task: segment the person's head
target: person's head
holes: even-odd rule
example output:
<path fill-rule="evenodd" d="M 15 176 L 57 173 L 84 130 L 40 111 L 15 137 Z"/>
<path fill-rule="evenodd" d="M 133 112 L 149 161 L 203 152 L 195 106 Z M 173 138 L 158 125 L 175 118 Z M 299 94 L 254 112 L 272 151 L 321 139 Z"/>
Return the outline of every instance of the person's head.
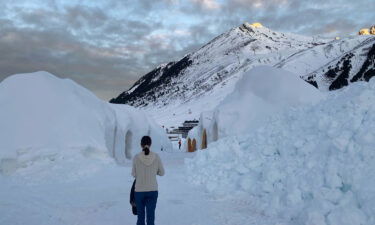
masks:
<path fill-rule="evenodd" d="M 143 136 L 141 140 L 141 145 L 142 149 L 145 153 L 145 155 L 148 155 L 150 152 L 150 147 L 152 143 L 151 137 L 147 136 Z"/>

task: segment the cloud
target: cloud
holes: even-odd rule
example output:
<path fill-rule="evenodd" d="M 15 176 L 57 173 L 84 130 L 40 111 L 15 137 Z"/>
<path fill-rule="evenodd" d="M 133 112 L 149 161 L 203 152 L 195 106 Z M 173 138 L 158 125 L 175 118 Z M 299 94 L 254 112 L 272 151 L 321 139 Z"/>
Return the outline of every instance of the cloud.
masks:
<path fill-rule="evenodd" d="M 97 1 L 84 0 L 79 2 L 64 0 L 55 0 L 47 1 L 39 0 L 19 1 L 3 0 L 0 13 L 0 81 L 11 74 L 41 70 L 46 70 L 59 76 L 71 78 L 93 91 L 100 97 L 107 100 L 127 89 L 140 77 L 160 64 L 180 59 L 186 54 L 197 49 L 218 35 L 244 22 L 260 22 L 271 29 L 309 35 L 341 36 L 356 33 L 361 27 L 370 27 L 375 19 L 375 4 L 370 0 L 349 1 L 345 0 L 318 0 L 314 1 L 300 0 L 165 0 L 161 1 L 141 0 L 119 0 Z"/>
<path fill-rule="evenodd" d="M 211 10 L 218 9 L 220 8 L 220 4 L 215 0 L 190 0 L 194 3 L 197 4 L 201 7 Z"/>
<path fill-rule="evenodd" d="M 102 98 L 109 99 L 132 85 L 139 76 L 152 69 L 155 63 L 144 61 L 145 57 L 156 45 L 145 38 L 149 34 L 153 32 L 152 27 L 161 27 L 160 22 L 148 22 L 132 19 L 125 20 L 117 17 L 113 17 L 96 7 L 82 6 L 72 6 L 60 7 L 60 11 L 55 11 L 51 8 L 26 8 L 15 6 L 10 10 L 18 10 L 17 16 L 10 19 L 5 17 L 0 19 L 0 52 L 8 52 L 0 55 L 0 81 L 11 74 L 45 70 L 61 77 L 68 77 L 73 79 L 92 90 Z M 105 82 L 110 79 L 116 82 Z M 110 97 L 108 93 L 113 93 Z"/>

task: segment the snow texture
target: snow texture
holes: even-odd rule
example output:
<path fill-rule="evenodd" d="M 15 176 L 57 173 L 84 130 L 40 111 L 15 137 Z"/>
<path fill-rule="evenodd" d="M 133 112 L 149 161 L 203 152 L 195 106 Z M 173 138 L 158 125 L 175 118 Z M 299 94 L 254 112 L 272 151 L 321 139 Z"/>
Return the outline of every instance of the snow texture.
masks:
<path fill-rule="evenodd" d="M 273 115 L 264 125 L 253 131 L 240 136 L 231 136 L 210 144 L 206 150 L 198 152 L 195 158 L 186 160 L 186 165 L 189 181 L 197 185 L 203 185 L 212 195 L 230 198 L 240 198 L 254 203 L 256 207 L 266 216 L 274 218 L 277 224 L 306 225 L 370 225 L 375 224 L 375 188 L 375 162 L 375 105 L 375 79 L 371 79 L 369 83 L 359 82 L 341 90 L 331 93 L 327 98 L 316 105 L 293 108 L 277 115 Z"/>

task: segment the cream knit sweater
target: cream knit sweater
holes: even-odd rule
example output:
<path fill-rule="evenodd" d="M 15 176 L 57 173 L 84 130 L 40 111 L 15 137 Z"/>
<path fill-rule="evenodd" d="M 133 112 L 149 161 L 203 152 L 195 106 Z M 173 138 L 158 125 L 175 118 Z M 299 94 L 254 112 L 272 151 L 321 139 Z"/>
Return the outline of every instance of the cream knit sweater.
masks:
<path fill-rule="evenodd" d="M 158 186 L 156 178 L 156 175 L 163 176 L 165 172 L 159 155 L 155 153 L 150 151 L 150 155 L 145 155 L 143 151 L 136 155 L 133 159 L 132 175 L 136 180 L 135 191 L 138 192 L 158 191 Z"/>

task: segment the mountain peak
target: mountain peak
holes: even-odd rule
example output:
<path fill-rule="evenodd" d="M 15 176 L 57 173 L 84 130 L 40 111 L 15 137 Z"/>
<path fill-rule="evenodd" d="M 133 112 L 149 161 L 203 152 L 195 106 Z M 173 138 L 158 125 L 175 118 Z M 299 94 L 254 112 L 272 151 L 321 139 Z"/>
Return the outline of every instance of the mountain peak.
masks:
<path fill-rule="evenodd" d="M 247 22 L 246 22 L 242 25 L 244 26 L 254 28 L 254 29 L 259 28 L 263 28 L 263 25 L 261 23 L 257 22 L 251 24 Z"/>
<path fill-rule="evenodd" d="M 375 35 L 375 25 L 369 28 L 365 28 L 361 29 L 358 33 L 360 35 Z"/>
<path fill-rule="evenodd" d="M 244 23 L 238 28 L 242 30 L 247 30 L 251 32 L 256 32 L 257 30 L 261 30 L 265 28 L 261 23 L 257 22 L 251 24 L 247 22 Z"/>

